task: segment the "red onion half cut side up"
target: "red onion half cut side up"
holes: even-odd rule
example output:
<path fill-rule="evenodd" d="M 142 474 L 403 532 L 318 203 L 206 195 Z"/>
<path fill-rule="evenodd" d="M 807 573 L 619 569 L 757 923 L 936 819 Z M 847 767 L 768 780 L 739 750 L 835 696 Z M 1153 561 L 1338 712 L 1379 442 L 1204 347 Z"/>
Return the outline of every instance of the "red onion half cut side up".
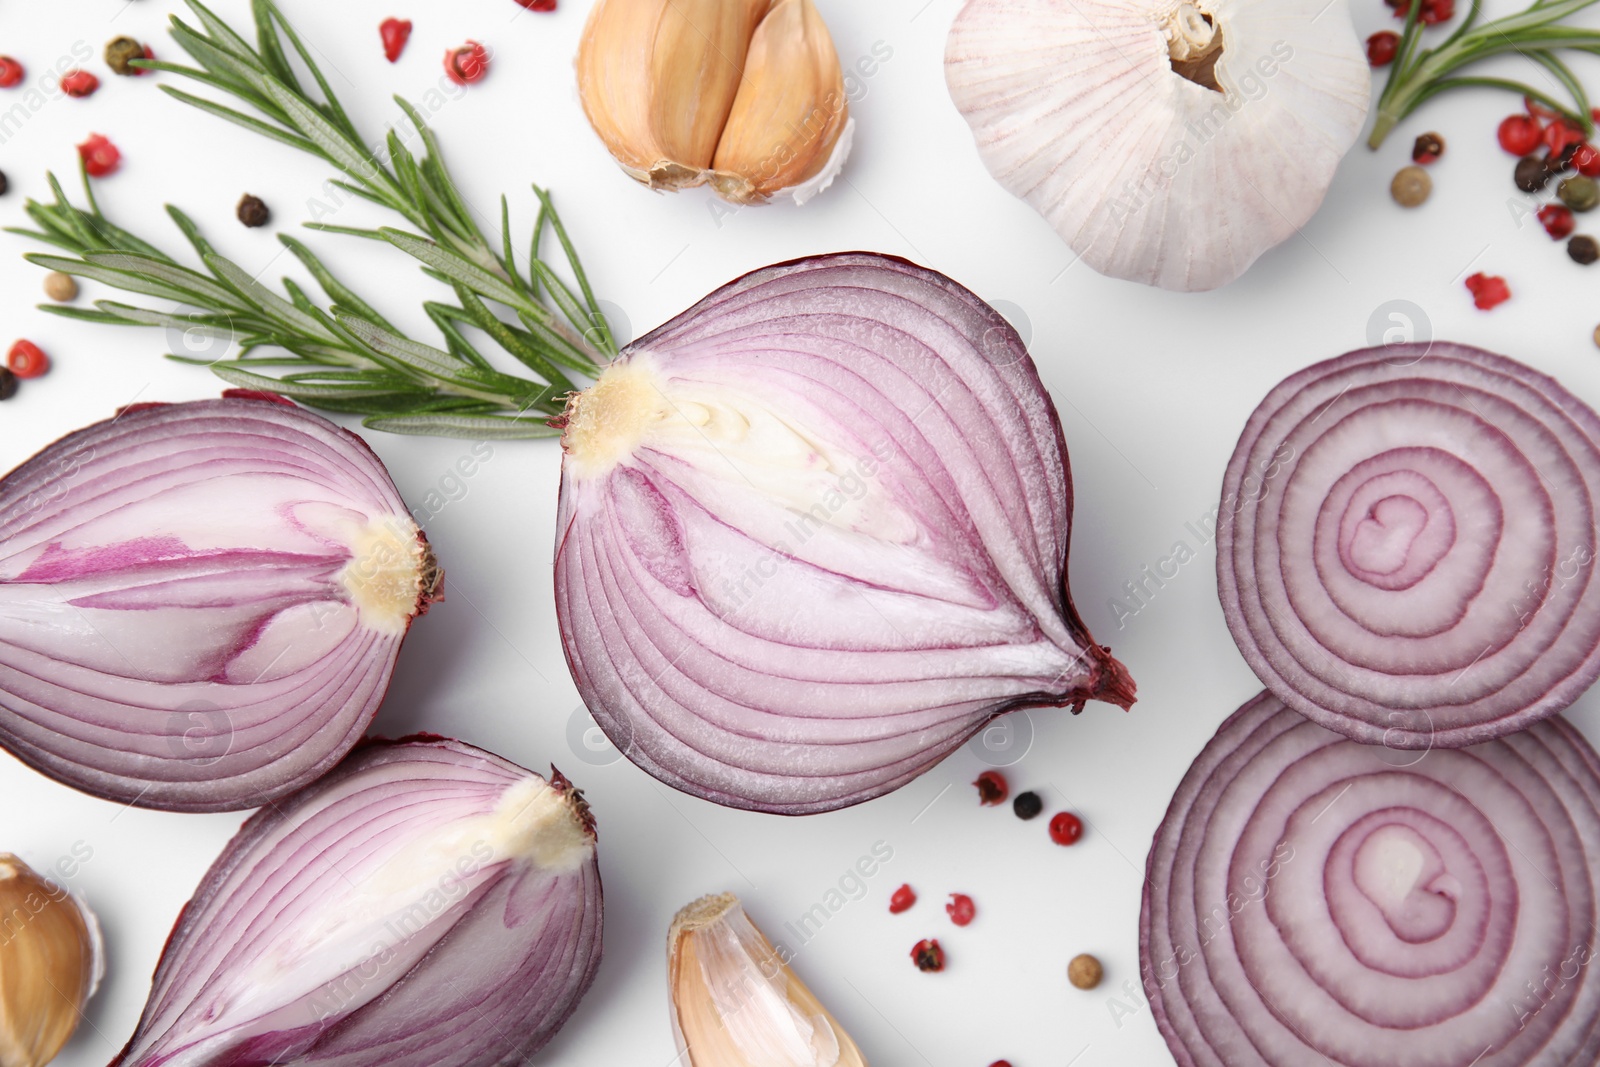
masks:
<path fill-rule="evenodd" d="M 1359 744 L 1314 724 L 1263 692 L 1227 720 L 1187 772 L 1151 845 L 1141 917 L 1141 970 L 1154 1017 L 1180 1067 L 1298 1067 L 1325 1063 L 1348 1067 L 1590 1067 L 1600 1060 L 1600 974 L 1596 974 L 1596 887 L 1600 879 L 1600 757 L 1559 715 L 1480 746 L 1422 752 Z"/>
<path fill-rule="evenodd" d="M 1600 502 L 1600 417 L 1553 380 L 1517 362 L 1467 346 L 1435 343 L 1366 349 L 1312 366 L 1278 385 L 1250 417 L 1226 473 L 1217 538 L 1219 593 L 1233 639 L 1264 685 L 1293 710 L 1359 741 L 1411 749 L 1466 746 L 1516 731 L 1569 705 L 1600 676 L 1600 582 L 1594 581 Z"/>
<path fill-rule="evenodd" d="M 601 958 L 603 904 L 592 815 L 581 794 L 556 771 L 549 780 L 462 742 L 437 738 L 365 743 L 317 783 L 251 816 L 207 873 L 167 941 L 136 1033 L 111 1067 L 227 1067 L 323 1064 L 344 1067 L 495 1067 L 528 1062 L 565 1023 L 592 982 Z"/>
<path fill-rule="evenodd" d="M 0 744 L 28 764 L 71 786 L 112 801 L 180 811 L 232 810 L 266 804 L 325 773 L 360 739 L 379 705 L 408 625 L 437 598 L 442 573 L 379 459 L 360 438 L 297 406 L 244 396 L 218 400 L 137 406 L 50 445 L 0 481 Z"/>
<path fill-rule="evenodd" d="M 632 345 L 566 408 L 555 591 L 565 651 L 583 699 L 613 742 L 637 765 L 680 790 L 730 806 L 791 815 L 836 809 L 887 793 L 932 767 L 995 716 L 1021 706 L 1081 707 L 1090 698 L 1130 706 L 1135 689 L 1124 668 L 1092 640 L 1073 607 L 1065 579 L 1072 504 L 1070 473 L 1058 417 L 1020 338 L 997 312 L 948 278 L 889 256 L 850 252 L 781 264 L 744 276 Z"/>

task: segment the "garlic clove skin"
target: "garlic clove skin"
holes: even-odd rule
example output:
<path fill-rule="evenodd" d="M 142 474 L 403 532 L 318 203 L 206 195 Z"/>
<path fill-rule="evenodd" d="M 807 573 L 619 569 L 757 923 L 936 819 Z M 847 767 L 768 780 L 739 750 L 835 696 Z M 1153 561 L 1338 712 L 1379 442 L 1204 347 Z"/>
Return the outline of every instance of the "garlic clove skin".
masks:
<path fill-rule="evenodd" d="M 1296 233 L 1319 208 L 1339 162 L 1360 133 L 1369 106 L 1371 75 L 1344 0 L 1201 0 L 1047 0 L 1022 6 L 1007 0 L 970 0 L 954 21 L 944 64 L 951 96 L 973 129 L 980 156 L 997 181 L 1038 210 L 1087 264 L 1103 274 L 1179 291 L 1209 290 L 1236 279 L 1264 252 Z"/>
<path fill-rule="evenodd" d="M 863 1067 L 867 1062 L 854 1042 L 745 913 L 736 895 L 723 894 L 701 898 L 682 909 L 673 921 L 668 938 L 669 989 L 674 1030 L 680 1060 L 690 1067 Z"/>
<path fill-rule="evenodd" d="M 828 181 L 841 168 L 850 143 L 838 152 L 849 117 L 841 67 L 831 36 L 811 0 L 776 0 L 756 30 L 745 64 L 746 74 L 718 143 L 710 181 L 724 199 L 741 204 L 762 202 L 781 191 L 802 186 L 828 171 Z M 795 196 L 800 204 L 813 193 Z"/>
<path fill-rule="evenodd" d="M 76 1031 L 84 1006 L 97 987 L 104 971 L 102 942 L 96 917 L 74 894 L 37 874 L 15 855 L 0 853 L 0 1067 L 42 1067 L 57 1055 Z"/>
<path fill-rule="evenodd" d="M 826 27 L 811 0 L 600 0 L 590 12 L 576 62 L 580 98 L 591 125 L 627 174 L 656 191 L 677 190 L 709 183 L 725 199 L 738 204 L 762 203 L 781 193 L 802 204 L 829 185 L 848 155 L 852 128 L 839 60 Z"/>

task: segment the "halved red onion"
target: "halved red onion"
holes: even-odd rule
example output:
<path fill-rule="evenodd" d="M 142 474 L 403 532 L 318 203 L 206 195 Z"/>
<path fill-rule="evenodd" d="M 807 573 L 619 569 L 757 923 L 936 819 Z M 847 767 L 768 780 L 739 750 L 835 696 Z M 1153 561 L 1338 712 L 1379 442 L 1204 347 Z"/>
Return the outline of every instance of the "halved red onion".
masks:
<path fill-rule="evenodd" d="M 409 622 L 436 598 L 440 575 L 431 553 L 379 459 L 359 438 L 319 416 L 282 402 L 239 396 L 191 403 L 139 406 L 59 440 L 0 480 L 0 744 L 42 772 L 96 796 L 149 807 L 191 811 L 238 809 L 270 802 L 326 772 L 359 740 L 379 706 Z"/>
<path fill-rule="evenodd" d="M 208 872 L 178 920 L 155 972 L 153 990 L 135 1034 L 111 1067 L 244 1067 L 248 1065 L 336 1064 L 340 1067 L 490 1067 L 527 1061 L 562 1027 L 593 980 L 601 956 L 602 898 L 593 820 L 581 795 L 556 771 L 549 780 L 460 741 L 422 737 L 363 745 L 316 784 L 252 816 Z"/>
<path fill-rule="evenodd" d="M 1141 969 L 1156 1021 L 1181 1067 L 1391 1067 L 1591 1067 L 1600 1057 L 1600 978 L 1589 964 L 1596 954 L 1596 886 L 1600 868 L 1600 757 L 1560 716 L 1532 724 L 1526 731 L 1468 748 L 1420 753 L 1359 744 L 1310 722 L 1264 692 L 1229 718 L 1184 776 L 1150 851 L 1141 921 Z"/>
<path fill-rule="evenodd" d="M 1135 687 L 1124 669 L 1093 641 L 1073 608 L 1065 580 L 1073 495 L 1059 419 L 1020 338 L 998 313 L 948 278 L 892 257 L 852 252 L 768 267 L 732 283 L 628 348 L 567 410 L 556 560 L 557 608 L 569 664 L 589 709 L 616 745 L 643 769 L 682 790 L 726 805 L 789 814 L 836 809 L 886 793 L 926 771 L 1002 711 L 1025 706 L 1080 706 L 1090 698 L 1131 705 Z"/>
<path fill-rule="evenodd" d="M 1218 531 L 1218 579 L 1224 614 L 1242 652 L 1268 689 L 1296 711 L 1358 740 L 1400 748 L 1455 747 L 1501 736 L 1566 707 L 1600 676 L 1600 583 L 1593 581 L 1600 497 L 1600 418 L 1555 381 L 1517 362 L 1466 346 L 1438 343 L 1365 349 L 1310 367 L 1277 386 L 1251 416 L 1226 472 Z"/>

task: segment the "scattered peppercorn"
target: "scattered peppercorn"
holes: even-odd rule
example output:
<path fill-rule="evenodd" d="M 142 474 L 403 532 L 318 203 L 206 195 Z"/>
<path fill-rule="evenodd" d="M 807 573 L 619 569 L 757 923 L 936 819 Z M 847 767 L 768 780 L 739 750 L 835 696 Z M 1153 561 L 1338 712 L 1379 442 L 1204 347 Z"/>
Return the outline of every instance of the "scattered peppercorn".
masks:
<path fill-rule="evenodd" d="M 1088 990 L 1096 988 L 1103 978 L 1103 966 L 1095 956 L 1088 954 L 1081 954 L 1074 957 L 1069 963 L 1067 972 L 1069 981 L 1077 989 Z"/>
<path fill-rule="evenodd" d="M 1391 194 L 1394 200 L 1403 207 L 1412 208 L 1420 205 L 1427 200 L 1432 190 L 1432 180 L 1421 166 L 1412 165 L 1403 168 L 1397 172 L 1391 183 Z"/>
<path fill-rule="evenodd" d="M 1008 1060 L 998 1060 L 988 1066 L 991 1067 L 1013 1067 Z"/>
<path fill-rule="evenodd" d="M 1081 819 L 1070 812 L 1062 812 L 1055 815 L 1049 823 L 1049 833 L 1051 838 L 1057 845 L 1070 846 L 1080 839 L 1083 829 Z"/>
<path fill-rule="evenodd" d="M 1581 175 L 1588 177 L 1600 177 L 1600 151 L 1587 142 L 1576 147 L 1572 154 L 1570 163 Z"/>
<path fill-rule="evenodd" d="M 983 771 L 972 784 L 976 787 L 982 806 L 993 806 L 1002 803 L 1009 794 L 1009 785 L 1003 774 L 995 770 Z"/>
<path fill-rule="evenodd" d="M 0 366 L 0 402 L 9 399 L 18 391 L 18 379 L 12 372 Z"/>
<path fill-rule="evenodd" d="M 1600 326 L 1597 326 L 1594 333 L 1594 340 L 1597 347 L 1600 347 Z"/>
<path fill-rule="evenodd" d="M 119 151 L 111 141 L 99 134 L 91 134 L 87 140 L 76 147 L 83 161 L 86 173 L 93 177 L 103 177 L 115 172 L 120 164 L 121 156 Z"/>
<path fill-rule="evenodd" d="M 1520 159 L 1514 169 L 1514 182 L 1519 189 L 1525 192 L 1537 192 L 1545 188 L 1553 175 L 1546 161 L 1535 156 L 1529 155 Z"/>
<path fill-rule="evenodd" d="M 490 64 L 490 52 L 478 41 L 469 40 L 464 45 L 446 52 L 444 64 L 447 75 L 455 84 L 464 86 L 481 80 L 488 72 Z"/>
<path fill-rule="evenodd" d="M 92 95 L 100 86 L 99 80 L 94 74 L 81 70 L 75 69 L 63 75 L 60 80 L 60 85 L 62 89 L 69 97 L 82 98 Z"/>
<path fill-rule="evenodd" d="M 12 88 L 21 82 L 25 74 L 25 70 L 21 63 L 9 56 L 0 56 L 0 88 Z"/>
<path fill-rule="evenodd" d="M 1508 300 L 1512 296 L 1504 277 L 1490 276 L 1480 272 L 1467 277 L 1464 284 L 1473 295 L 1475 306 L 1481 310 L 1489 310 Z"/>
<path fill-rule="evenodd" d="M 1575 262 L 1581 265 L 1588 266 L 1600 258 L 1600 245 L 1592 237 L 1585 235 L 1580 235 L 1572 238 L 1568 243 L 1567 250 L 1569 257 Z"/>
<path fill-rule="evenodd" d="M 4 173 L 5 172 L 0 172 L 0 195 L 4 195 L 8 191 L 9 185 L 8 179 Z"/>
<path fill-rule="evenodd" d="M 1537 217 L 1549 235 L 1554 240 L 1562 240 L 1568 237 L 1575 227 L 1575 220 L 1572 211 L 1561 204 L 1546 204 L 1538 210 Z"/>
<path fill-rule="evenodd" d="M 24 339 L 15 342 L 7 353 L 5 368 L 18 379 L 29 379 L 41 376 L 49 370 L 50 362 L 48 356 L 31 341 Z"/>
<path fill-rule="evenodd" d="M 44 291 L 49 299 L 59 302 L 69 302 L 76 298 L 80 289 L 73 276 L 57 271 L 46 274 L 43 285 Z"/>
<path fill-rule="evenodd" d="M 1545 127 L 1541 139 L 1548 151 L 1548 155 L 1554 159 L 1560 158 L 1568 149 L 1583 143 L 1585 138 L 1584 132 L 1563 119 L 1556 119 Z"/>
<path fill-rule="evenodd" d="M 891 895 L 889 910 L 891 914 L 899 914 L 908 910 L 916 903 L 917 897 L 915 892 L 909 884 L 904 884 Z"/>
<path fill-rule="evenodd" d="M 1366 42 L 1366 53 L 1370 67 L 1379 68 L 1392 63 L 1398 51 L 1399 35 L 1393 31 L 1385 30 L 1371 34 Z"/>
<path fill-rule="evenodd" d="M 1527 156 L 1535 150 L 1541 142 L 1543 130 L 1537 119 L 1529 115 L 1521 114 L 1514 114 L 1502 120 L 1497 131 L 1497 138 L 1502 148 L 1509 153 L 1518 156 Z"/>
<path fill-rule="evenodd" d="M 554 12 L 557 8 L 557 0 L 515 0 L 523 8 L 537 12 Z"/>
<path fill-rule="evenodd" d="M 1600 202 L 1600 186 L 1594 179 L 1581 176 L 1575 176 L 1563 180 L 1558 187 L 1558 196 L 1565 205 L 1576 212 L 1587 212 L 1594 209 Z"/>
<path fill-rule="evenodd" d="M 963 894 L 951 894 L 950 900 L 946 907 L 946 911 L 955 925 L 964 927 L 970 924 L 975 916 L 975 904 L 970 896 Z"/>
<path fill-rule="evenodd" d="M 1027 791 L 1017 795 L 1013 802 L 1013 811 L 1018 818 L 1026 821 L 1034 818 L 1042 812 L 1043 804 L 1038 794 L 1032 791 Z"/>
<path fill-rule="evenodd" d="M 925 939 L 917 943 L 911 951 L 911 957 L 919 970 L 927 973 L 943 971 L 945 960 L 943 951 L 937 939 Z"/>
<path fill-rule="evenodd" d="M 141 73 L 138 69 L 130 66 L 131 61 L 146 58 L 147 50 L 142 43 L 130 36 L 120 36 L 113 39 L 105 46 L 104 57 L 107 64 L 115 74 L 127 76 Z"/>
<path fill-rule="evenodd" d="M 271 215 L 269 207 L 262 200 L 251 194 L 245 193 L 237 205 L 236 213 L 238 220 L 247 227 L 254 228 L 265 225 L 270 219 Z"/>
<path fill-rule="evenodd" d="M 380 23 L 380 33 L 386 59 L 393 64 L 399 59 L 405 48 L 414 26 L 411 21 L 390 17 Z"/>
<path fill-rule="evenodd" d="M 1437 132 L 1429 132 L 1418 136 L 1415 141 L 1412 153 L 1412 158 L 1415 163 L 1424 165 L 1432 163 L 1445 153 L 1445 141 Z"/>

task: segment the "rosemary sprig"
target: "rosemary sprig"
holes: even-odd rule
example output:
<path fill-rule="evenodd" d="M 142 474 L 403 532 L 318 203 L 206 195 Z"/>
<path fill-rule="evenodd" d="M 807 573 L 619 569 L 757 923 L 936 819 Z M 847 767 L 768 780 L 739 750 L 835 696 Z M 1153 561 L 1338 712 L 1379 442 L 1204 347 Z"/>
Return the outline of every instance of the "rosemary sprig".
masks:
<path fill-rule="evenodd" d="M 1600 53 L 1600 32 L 1560 24 L 1563 19 L 1594 4 L 1598 0 L 1538 0 L 1522 12 L 1479 24 L 1482 0 L 1473 0 L 1461 23 L 1438 48 L 1421 48 L 1420 0 L 1412 1 L 1387 83 L 1379 99 L 1369 148 L 1377 149 L 1396 125 L 1423 103 L 1442 92 L 1461 87 L 1502 88 L 1542 102 L 1589 135 L 1594 133 L 1589 100 L 1579 80 L 1557 53 L 1565 51 Z M 1523 83 L 1508 79 L 1457 75 L 1461 69 L 1492 56 L 1515 53 L 1528 57 L 1547 69 L 1572 99 L 1570 104 Z"/>
<path fill-rule="evenodd" d="M 386 242 L 417 260 L 427 275 L 451 288 L 455 301 L 429 301 L 423 307 L 444 341 L 443 349 L 407 338 L 353 290 L 337 279 L 303 242 L 284 234 L 279 238 L 316 280 L 326 299 L 318 301 L 287 277 L 280 294 L 213 250 L 195 223 L 172 205 L 166 209 L 199 258 L 201 269 L 190 267 L 105 218 L 84 175 L 87 208 L 74 207 L 51 175 L 52 204 L 29 201 L 25 209 L 37 230 L 12 230 L 69 253 L 27 255 L 35 264 L 198 310 L 187 314 L 102 300 L 91 310 L 46 304 L 44 311 L 90 321 L 235 335 L 241 344 L 237 357 L 204 364 L 232 385 L 272 391 L 325 410 L 362 415 L 368 427 L 404 433 L 506 438 L 554 435 L 546 423 L 576 386 L 569 373 L 592 377 L 617 346 L 549 194 L 535 185 L 539 206 L 525 272 L 519 270 L 509 232 L 510 208 L 502 196 L 499 244 L 491 243 L 445 168 L 436 138 L 416 109 L 395 97 L 421 144 L 420 156 L 394 128 L 376 150 L 367 147 L 304 43 L 271 0 L 251 0 L 257 43 L 252 45 L 197 0 L 188 0 L 199 28 L 173 16 L 172 35 L 198 66 L 143 60 L 137 65 L 178 75 L 229 94 L 260 117 L 165 84 L 163 90 L 184 103 L 325 160 L 341 172 L 338 189 L 394 211 L 407 225 L 368 229 L 309 223 L 312 229 Z M 540 257 L 545 229 L 554 230 L 576 290 Z M 503 373 L 472 337 L 487 337 L 534 377 Z M 312 75 L 318 95 L 305 89 L 292 67 L 285 41 Z M 265 376 L 267 367 L 289 372 Z"/>

